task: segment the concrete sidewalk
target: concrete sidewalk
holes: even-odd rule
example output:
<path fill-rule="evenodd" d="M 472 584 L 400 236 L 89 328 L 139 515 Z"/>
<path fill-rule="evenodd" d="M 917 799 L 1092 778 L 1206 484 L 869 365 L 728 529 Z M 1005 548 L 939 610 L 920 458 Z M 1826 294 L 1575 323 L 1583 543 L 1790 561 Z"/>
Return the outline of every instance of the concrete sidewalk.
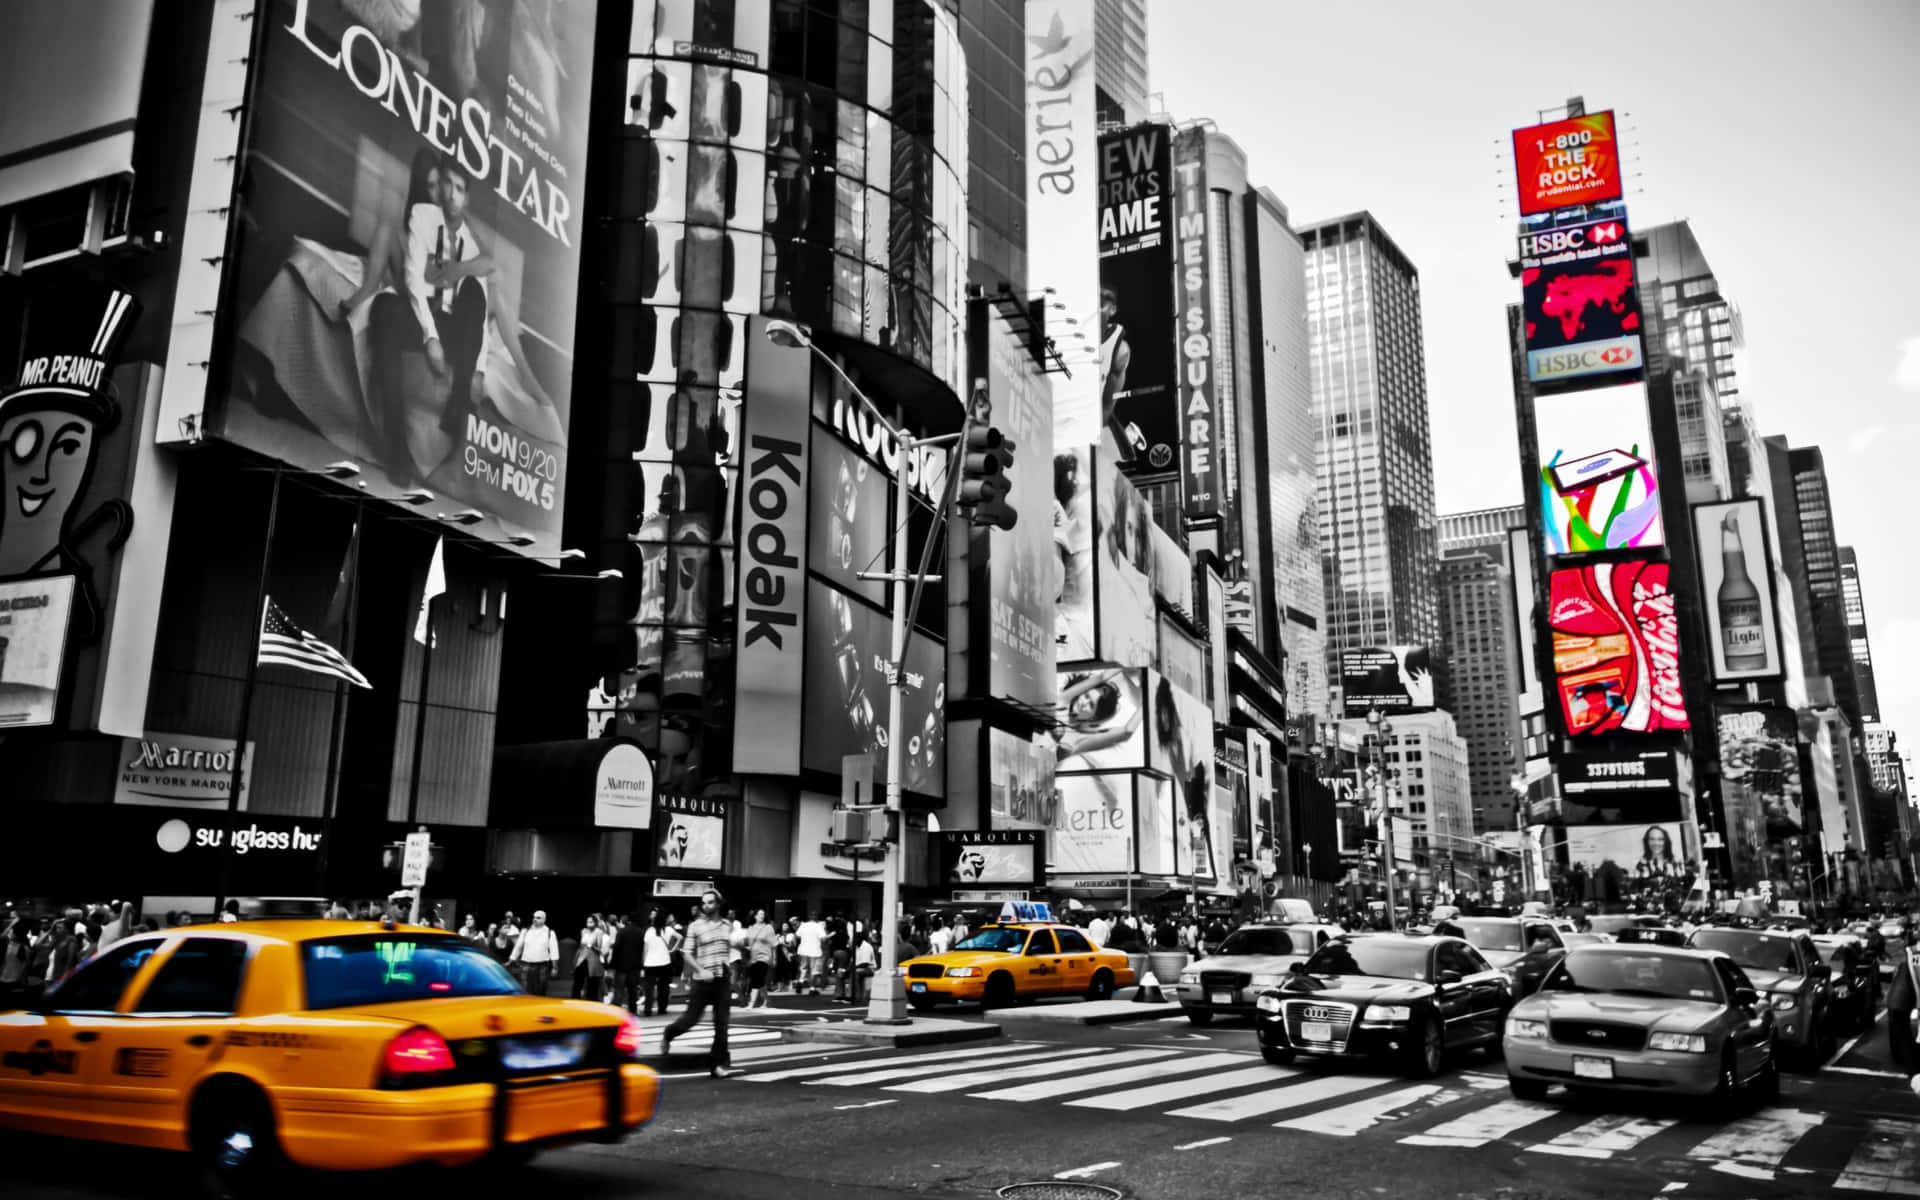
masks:
<path fill-rule="evenodd" d="M 1000 1038 L 1004 1035 L 1000 1025 L 979 1021 L 914 1015 L 907 1023 L 898 1025 L 868 1024 L 863 1017 L 792 1024 L 781 1027 L 789 1041 L 823 1042 L 878 1047 L 909 1047 Z"/>

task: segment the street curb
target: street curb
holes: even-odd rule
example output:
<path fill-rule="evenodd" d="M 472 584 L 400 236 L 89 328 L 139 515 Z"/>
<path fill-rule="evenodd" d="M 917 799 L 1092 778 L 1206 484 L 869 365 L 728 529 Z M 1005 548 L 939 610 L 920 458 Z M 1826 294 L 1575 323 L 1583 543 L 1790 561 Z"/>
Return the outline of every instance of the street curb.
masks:
<path fill-rule="evenodd" d="M 789 1041 L 818 1042 L 874 1046 L 911 1047 L 1002 1038 L 1004 1034 L 1000 1025 L 967 1021 L 944 1021 L 929 1026 L 924 1019 L 915 1019 L 912 1024 L 899 1026 L 869 1025 L 860 1020 L 828 1022 L 789 1026 L 785 1030 Z"/>
<path fill-rule="evenodd" d="M 1181 1015 L 1183 1010 L 1180 1004 L 1176 1002 L 1162 1004 L 1130 1003 L 1127 1009 L 1096 1013 L 1075 1013 L 1069 1014 L 1050 1012 L 1044 1007 L 1022 1010 L 1005 1010 L 998 1014 L 1001 1020 L 1014 1019 L 1094 1026 L 1130 1023 Z"/>

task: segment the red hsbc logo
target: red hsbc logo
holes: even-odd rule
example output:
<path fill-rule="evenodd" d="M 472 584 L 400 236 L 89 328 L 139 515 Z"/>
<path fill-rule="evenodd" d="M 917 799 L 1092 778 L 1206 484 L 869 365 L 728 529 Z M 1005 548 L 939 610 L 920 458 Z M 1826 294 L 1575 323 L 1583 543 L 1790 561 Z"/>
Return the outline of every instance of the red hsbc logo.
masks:
<path fill-rule="evenodd" d="M 1593 226 L 1589 231 L 1591 242 L 1596 245 L 1611 243 L 1619 240 L 1625 232 L 1623 226 L 1616 222 L 1610 222 Z"/>
<path fill-rule="evenodd" d="M 1621 365 L 1631 362 L 1634 357 L 1633 347 L 1621 345 L 1608 348 L 1599 355 L 1604 362 L 1614 365 Z"/>

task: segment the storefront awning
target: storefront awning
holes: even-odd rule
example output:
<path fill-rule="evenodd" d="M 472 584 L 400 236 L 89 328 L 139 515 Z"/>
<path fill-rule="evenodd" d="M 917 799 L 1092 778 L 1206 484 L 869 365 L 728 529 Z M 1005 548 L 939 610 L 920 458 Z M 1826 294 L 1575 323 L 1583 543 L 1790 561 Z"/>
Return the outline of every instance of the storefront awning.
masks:
<path fill-rule="evenodd" d="M 654 801 L 654 764 L 637 742 L 620 737 L 521 744 L 496 748 L 493 763 L 489 820 L 490 826 L 553 829 L 646 829 L 651 826 Z"/>

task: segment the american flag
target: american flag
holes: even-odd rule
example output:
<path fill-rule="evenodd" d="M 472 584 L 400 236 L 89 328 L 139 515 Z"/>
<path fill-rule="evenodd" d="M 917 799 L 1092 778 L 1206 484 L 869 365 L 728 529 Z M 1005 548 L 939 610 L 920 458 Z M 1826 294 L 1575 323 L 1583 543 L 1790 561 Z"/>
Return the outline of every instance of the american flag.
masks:
<path fill-rule="evenodd" d="M 268 597 L 263 618 L 257 660 L 260 665 L 281 665 L 331 676 L 363 688 L 371 688 L 370 683 L 339 651 L 300 628 Z"/>

